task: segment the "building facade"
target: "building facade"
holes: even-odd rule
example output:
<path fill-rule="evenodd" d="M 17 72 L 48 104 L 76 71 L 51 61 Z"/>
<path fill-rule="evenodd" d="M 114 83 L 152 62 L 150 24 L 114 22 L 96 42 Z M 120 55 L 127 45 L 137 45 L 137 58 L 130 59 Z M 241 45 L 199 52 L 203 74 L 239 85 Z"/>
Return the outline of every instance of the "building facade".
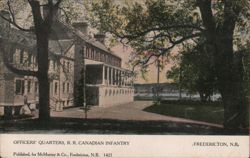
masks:
<path fill-rule="evenodd" d="M 49 65 L 50 93 L 50 106 L 52 110 L 61 111 L 65 108 L 77 106 L 82 106 L 83 102 L 91 106 L 109 106 L 131 102 L 133 101 L 134 92 L 133 85 L 133 77 L 132 72 L 121 67 L 121 58 L 112 53 L 104 44 L 104 36 L 96 34 L 94 38 L 89 37 L 86 32 L 87 28 L 87 24 L 83 22 L 81 23 L 76 23 L 72 26 L 67 25 L 56 18 L 53 25 L 53 29 L 49 43 Z M 26 104 L 31 108 L 35 108 L 38 103 L 38 82 L 36 78 L 31 76 L 25 76 L 21 74 L 15 74 L 6 67 L 6 61 L 14 67 L 25 70 L 37 71 L 36 44 L 34 35 L 30 33 L 25 33 L 10 27 L 8 23 L 0 19 L 0 80 L 0 115 L 4 115 L 19 114 L 22 107 Z M 7 12 L 3 13 L 8 16 Z"/>

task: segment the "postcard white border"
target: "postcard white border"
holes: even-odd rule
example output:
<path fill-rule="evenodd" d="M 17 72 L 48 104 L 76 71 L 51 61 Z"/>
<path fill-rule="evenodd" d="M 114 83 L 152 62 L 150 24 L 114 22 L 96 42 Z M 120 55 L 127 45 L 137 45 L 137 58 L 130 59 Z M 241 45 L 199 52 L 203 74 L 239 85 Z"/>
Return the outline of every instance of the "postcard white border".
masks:
<path fill-rule="evenodd" d="M 64 157 L 88 157 L 86 156 L 70 156 L 70 153 L 77 155 L 76 153 L 85 155 L 89 155 L 89 157 L 99 157 L 128 158 L 181 158 L 194 157 L 201 158 L 199 157 L 238 158 L 249 158 L 249 136 L 193 136 L 171 135 L 163 136 L 165 135 L 56 135 L 24 134 L 2 134 L 0 138 L 1 146 L 1 154 L 2 158 L 23 157 Z M 35 141 L 35 144 L 18 144 L 19 140 L 26 141 Z M 66 144 L 45 144 L 47 143 L 51 143 L 51 141 L 62 141 Z M 47 156 L 45 155 L 41 156 L 41 153 L 53 153 L 57 156 Z M 31 156 L 16 156 L 22 153 L 29 153 Z M 92 144 L 83 144 L 83 141 L 92 142 Z M 113 142 L 113 145 L 107 145 L 106 142 Z M 76 144 L 72 144 L 74 140 Z M 67 145 L 67 141 L 71 143 Z M 226 147 L 223 143 L 227 143 Z M 231 144 L 237 144 L 234 146 Z M 40 151 L 40 156 L 38 154 Z"/>

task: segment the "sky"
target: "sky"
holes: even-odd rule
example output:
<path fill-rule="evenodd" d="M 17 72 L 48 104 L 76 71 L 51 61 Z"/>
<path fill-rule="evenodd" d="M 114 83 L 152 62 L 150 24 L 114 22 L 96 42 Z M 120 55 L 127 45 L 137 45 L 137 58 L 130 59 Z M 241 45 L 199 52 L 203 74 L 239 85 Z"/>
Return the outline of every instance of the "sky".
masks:
<path fill-rule="evenodd" d="M 125 47 L 121 44 L 119 44 L 112 48 L 111 49 L 113 52 L 115 54 L 122 58 L 122 67 L 129 69 L 131 68 L 128 65 L 129 57 L 132 51 L 132 49 L 128 47 Z M 146 80 L 142 77 L 140 72 L 139 72 L 135 81 L 135 83 L 143 84 L 150 83 L 156 83 L 157 81 L 157 67 L 153 64 L 149 66 L 148 70 L 149 70 L 147 74 L 146 75 Z M 166 63 L 164 68 L 160 73 L 160 83 L 172 82 L 168 79 L 166 77 L 166 72 L 170 69 L 173 64 L 170 61 Z M 177 52 L 177 49 L 173 49 L 172 53 L 175 52 Z"/>

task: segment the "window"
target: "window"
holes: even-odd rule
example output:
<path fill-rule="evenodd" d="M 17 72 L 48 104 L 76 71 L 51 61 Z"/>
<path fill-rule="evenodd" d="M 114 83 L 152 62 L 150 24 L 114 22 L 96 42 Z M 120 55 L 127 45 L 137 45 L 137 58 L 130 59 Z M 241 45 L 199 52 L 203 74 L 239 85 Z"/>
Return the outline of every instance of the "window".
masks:
<path fill-rule="evenodd" d="M 83 48 L 80 50 L 80 54 L 82 54 L 84 59 L 85 57 L 86 59 L 87 53 L 86 48 L 87 47 Z"/>
<path fill-rule="evenodd" d="M 92 59 L 95 59 L 95 53 L 93 47 L 92 50 Z"/>
<path fill-rule="evenodd" d="M 58 90 L 58 84 L 59 83 L 55 82 L 54 87 L 54 93 L 57 94 Z"/>
<path fill-rule="evenodd" d="M 67 91 L 69 94 L 69 87 L 70 87 L 69 83 L 67 83 Z"/>
<path fill-rule="evenodd" d="M 103 61 L 103 55 L 104 54 L 100 53 L 100 61 Z"/>
<path fill-rule="evenodd" d="M 56 62 L 57 61 L 53 60 L 53 69 L 55 72 L 56 68 Z"/>
<path fill-rule="evenodd" d="M 36 66 L 37 64 L 37 56 L 33 56 L 33 62 Z"/>
<path fill-rule="evenodd" d="M 99 53 L 96 49 L 95 54 L 95 60 L 98 60 L 99 62 Z"/>
<path fill-rule="evenodd" d="M 65 93 L 65 82 L 63 82 L 63 93 Z"/>
<path fill-rule="evenodd" d="M 89 47 L 89 59 L 93 58 L 92 57 L 91 47 L 90 49 Z"/>
<path fill-rule="evenodd" d="M 110 57 L 109 57 L 107 62 L 110 63 Z"/>
<path fill-rule="evenodd" d="M 109 57 L 110 56 L 106 55 L 106 62 L 108 62 Z"/>
<path fill-rule="evenodd" d="M 112 64 L 113 66 L 114 59 L 112 56 L 109 61 L 111 65 Z"/>
<path fill-rule="evenodd" d="M 19 95 L 23 95 L 24 93 L 24 80 L 16 80 L 15 90 L 15 94 Z"/>
<path fill-rule="evenodd" d="M 28 55 L 28 66 L 31 66 L 32 62 L 32 55 Z"/>
<path fill-rule="evenodd" d="M 96 58 L 99 62 L 100 60 L 100 54 L 96 49 Z"/>
<path fill-rule="evenodd" d="M 30 93 L 31 93 L 31 83 L 30 79 L 27 83 L 27 92 Z"/>
<path fill-rule="evenodd" d="M 65 61 L 63 61 L 63 69 L 65 69 Z"/>
<path fill-rule="evenodd" d="M 35 92 L 38 93 L 38 82 L 35 82 Z"/>
<path fill-rule="evenodd" d="M 90 54 L 89 56 L 90 52 L 89 54 L 89 48 L 86 49 L 86 55 L 87 53 L 86 57 L 89 58 L 90 58 Z"/>
<path fill-rule="evenodd" d="M 71 71 L 70 70 L 70 64 L 71 63 L 67 62 L 67 72 Z"/>
<path fill-rule="evenodd" d="M 19 63 L 22 64 L 23 64 L 24 60 L 23 62 L 24 56 L 24 51 L 22 49 L 20 52 L 20 59 Z"/>

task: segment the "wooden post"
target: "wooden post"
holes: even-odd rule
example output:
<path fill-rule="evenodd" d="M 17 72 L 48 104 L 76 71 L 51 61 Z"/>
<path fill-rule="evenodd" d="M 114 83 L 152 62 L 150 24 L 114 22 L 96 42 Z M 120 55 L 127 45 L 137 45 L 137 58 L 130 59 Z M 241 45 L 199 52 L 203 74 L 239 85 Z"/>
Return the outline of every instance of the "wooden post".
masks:
<path fill-rule="evenodd" d="M 102 74 L 102 85 L 105 85 L 105 65 L 103 65 L 102 70 L 103 71 Z"/>
<path fill-rule="evenodd" d="M 83 106 L 85 109 L 87 105 L 86 104 L 86 70 L 85 59 L 85 55 L 84 46 L 82 49 L 83 63 Z M 86 113 L 85 116 L 86 118 Z"/>

